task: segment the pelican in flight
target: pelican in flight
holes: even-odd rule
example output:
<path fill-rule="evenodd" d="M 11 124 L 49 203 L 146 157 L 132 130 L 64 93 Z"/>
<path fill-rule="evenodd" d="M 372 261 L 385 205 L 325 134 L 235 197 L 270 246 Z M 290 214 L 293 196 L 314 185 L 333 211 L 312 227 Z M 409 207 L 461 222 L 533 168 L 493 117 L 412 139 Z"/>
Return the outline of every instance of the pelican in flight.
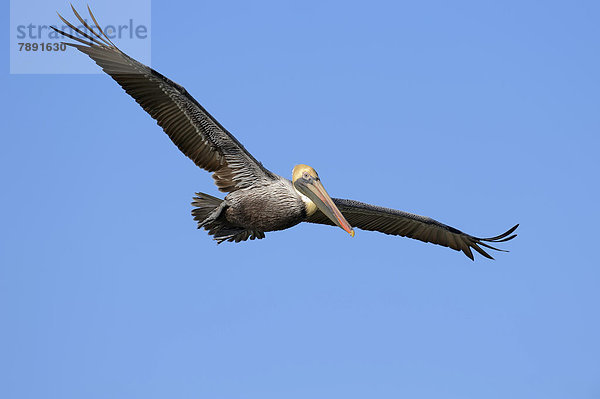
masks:
<path fill-rule="evenodd" d="M 183 87 L 156 71 L 130 57 L 116 47 L 97 22 L 89 7 L 88 11 L 95 26 L 90 26 L 71 5 L 75 15 L 81 24 L 79 29 L 59 15 L 60 19 L 73 31 L 68 33 L 52 27 L 57 32 L 75 41 L 67 44 L 86 54 L 123 88 L 163 129 L 177 147 L 199 167 L 210 172 L 219 190 L 228 193 L 223 200 L 201 192 L 194 197 L 192 214 L 199 228 L 203 228 L 219 243 L 226 241 L 235 242 L 265 238 L 265 232 L 287 229 L 302 222 L 336 225 L 354 237 L 353 227 L 411 238 L 444 246 L 462 252 L 470 259 L 474 259 L 472 249 L 487 258 L 494 259 L 483 248 L 507 252 L 490 245 L 514 239 L 516 226 L 495 237 L 481 238 L 470 235 L 428 217 L 345 199 L 330 198 L 314 168 L 306 165 L 294 166 L 291 181 L 268 170 L 245 149 L 242 144 L 200 105 Z"/>

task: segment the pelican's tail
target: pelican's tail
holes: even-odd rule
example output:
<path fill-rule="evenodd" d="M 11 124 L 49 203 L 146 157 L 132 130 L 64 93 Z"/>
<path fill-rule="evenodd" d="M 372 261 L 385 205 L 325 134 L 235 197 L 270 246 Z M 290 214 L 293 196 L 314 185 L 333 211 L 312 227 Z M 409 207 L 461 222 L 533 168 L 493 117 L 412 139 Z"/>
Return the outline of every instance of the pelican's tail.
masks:
<path fill-rule="evenodd" d="M 205 221 L 212 212 L 220 206 L 223 200 L 212 196 L 207 194 L 198 192 L 196 197 L 193 198 L 193 202 L 191 204 L 195 207 L 192 211 L 192 216 L 198 223 L 201 228 L 200 224 Z"/>
<path fill-rule="evenodd" d="M 244 241 L 248 239 L 261 239 L 265 237 L 264 233 L 260 231 L 248 230 L 238 226 L 231 225 L 226 219 L 223 212 L 227 206 L 226 201 L 203 193 L 196 193 L 197 196 L 193 198 L 192 206 L 196 207 L 192 210 L 192 215 L 198 224 L 198 228 L 204 228 L 213 238 L 219 244 L 225 241 L 236 242 Z"/>

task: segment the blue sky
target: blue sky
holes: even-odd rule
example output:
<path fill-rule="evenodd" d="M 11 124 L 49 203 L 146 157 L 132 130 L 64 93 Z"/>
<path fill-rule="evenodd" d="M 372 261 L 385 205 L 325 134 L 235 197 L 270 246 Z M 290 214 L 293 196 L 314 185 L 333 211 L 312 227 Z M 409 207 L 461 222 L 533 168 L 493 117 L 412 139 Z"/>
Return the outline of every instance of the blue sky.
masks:
<path fill-rule="evenodd" d="M 596 398 L 600 396 L 600 270 L 597 253 L 600 100 L 599 3 L 591 1 L 252 2 L 153 2 L 152 7 L 152 67 L 184 86 L 269 169 L 288 178 L 295 163 L 313 165 L 331 195 L 428 215 L 477 236 L 495 235 L 520 222 L 519 237 L 503 246 L 512 252 L 474 262 L 447 248 L 360 230 L 353 239 L 338 228 L 304 224 L 257 241 L 217 246 L 204 231 L 196 231 L 189 204 L 195 190 L 218 194 L 209 175 L 184 157 L 149 116 L 110 79 L 102 75 L 10 75 L 7 47 L 2 72 L 4 127 L 0 147 L 0 321 L 0 398 L 400 398 Z M 98 19 L 119 13 L 93 4 Z M 68 3 L 56 2 L 54 8 L 69 16 Z"/>

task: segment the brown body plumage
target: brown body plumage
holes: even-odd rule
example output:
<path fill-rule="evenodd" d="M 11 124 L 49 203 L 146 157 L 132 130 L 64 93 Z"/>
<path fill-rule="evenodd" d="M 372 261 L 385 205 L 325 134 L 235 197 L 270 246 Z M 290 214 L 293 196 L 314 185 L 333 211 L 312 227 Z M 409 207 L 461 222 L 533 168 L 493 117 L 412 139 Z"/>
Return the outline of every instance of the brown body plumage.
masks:
<path fill-rule="evenodd" d="M 219 243 L 227 240 L 237 242 L 247 239 L 264 238 L 264 232 L 282 230 L 292 227 L 305 220 L 307 216 L 307 209 L 300 196 L 293 188 L 291 181 L 278 176 L 272 183 L 237 190 L 230 193 L 222 200 L 199 192 L 192 203 L 195 208 L 192 212 L 194 219 L 198 221 L 198 228 L 204 227 Z M 207 201 L 210 197 L 211 201 Z"/>
<path fill-rule="evenodd" d="M 427 217 L 349 200 L 330 198 L 313 168 L 299 164 L 293 169 L 292 182 L 269 171 L 258 161 L 182 87 L 154 70 L 140 63 L 119 50 L 104 33 L 88 7 L 88 11 L 95 26 L 91 26 L 72 8 L 83 29 L 79 29 L 58 15 L 72 30 L 71 34 L 54 28 L 57 32 L 78 42 L 67 44 L 88 55 L 153 117 L 178 148 L 198 166 L 211 172 L 219 190 L 228 193 L 223 200 L 200 192 L 194 197 L 192 213 L 200 228 L 205 228 L 218 242 L 265 238 L 264 232 L 287 229 L 303 221 L 314 223 L 337 225 L 353 236 L 353 227 L 413 238 L 459 250 L 473 260 L 472 249 L 486 257 L 492 258 L 482 247 L 497 250 L 488 243 L 508 241 L 517 235 L 513 233 L 517 225 L 497 237 L 478 238 Z"/>

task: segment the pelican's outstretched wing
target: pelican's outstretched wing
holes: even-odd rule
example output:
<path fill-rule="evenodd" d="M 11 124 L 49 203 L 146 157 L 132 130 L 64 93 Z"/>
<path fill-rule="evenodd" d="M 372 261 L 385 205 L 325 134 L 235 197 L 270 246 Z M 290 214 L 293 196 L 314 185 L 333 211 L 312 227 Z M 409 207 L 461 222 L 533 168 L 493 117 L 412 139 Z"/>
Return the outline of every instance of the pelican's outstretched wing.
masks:
<path fill-rule="evenodd" d="M 90 26 L 72 6 L 74 14 L 84 27 L 83 31 L 59 16 L 78 36 L 64 32 L 52 27 L 55 31 L 80 43 L 65 43 L 88 55 L 152 116 L 182 152 L 198 166 L 212 172 L 216 184 L 221 191 L 228 192 L 251 186 L 262 180 L 270 180 L 276 177 L 265 168 L 181 86 L 152 69 L 130 57 L 117 48 L 102 30 L 88 7 L 89 12 L 95 26 Z"/>
<path fill-rule="evenodd" d="M 427 217 L 392 209 L 372 205 L 350 200 L 333 198 L 333 201 L 347 220 L 350 225 L 361 229 L 382 232 L 386 234 L 403 236 L 448 247 L 453 249 L 462 251 L 468 257 L 473 260 L 472 248 L 487 258 L 494 259 L 479 246 L 491 249 L 506 252 L 506 250 L 499 249 L 487 244 L 507 241 L 514 238 L 517 234 L 512 234 L 518 226 L 518 224 L 504 233 L 494 237 L 484 238 L 475 237 Z M 332 221 L 321 212 L 318 211 L 306 220 L 307 222 L 333 225 Z"/>

